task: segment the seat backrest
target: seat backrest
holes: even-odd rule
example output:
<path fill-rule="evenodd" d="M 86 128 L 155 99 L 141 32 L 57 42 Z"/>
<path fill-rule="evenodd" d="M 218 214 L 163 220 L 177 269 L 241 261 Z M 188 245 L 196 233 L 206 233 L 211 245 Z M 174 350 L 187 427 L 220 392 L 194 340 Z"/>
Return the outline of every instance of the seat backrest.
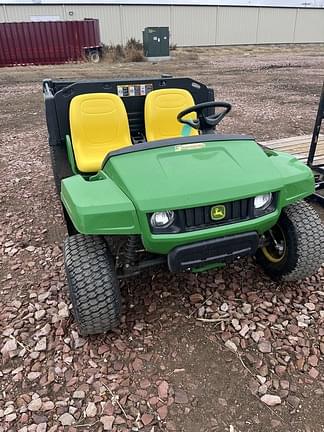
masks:
<path fill-rule="evenodd" d="M 120 97 L 111 93 L 89 93 L 75 96 L 70 103 L 69 114 L 71 136 L 76 165 L 79 171 L 86 173 L 98 172 L 107 153 L 113 150 L 132 145 L 129 128 L 127 115 L 125 107 Z"/>
<path fill-rule="evenodd" d="M 151 91 L 146 97 L 144 110 L 146 135 L 147 141 L 157 140 L 183 136 L 198 135 L 198 131 L 187 125 L 181 124 L 177 119 L 178 114 L 185 109 L 195 105 L 194 100 L 190 92 L 184 89 L 170 88 Z M 196 119 L 196 114 L 192 113 L 185 118 Z"/>

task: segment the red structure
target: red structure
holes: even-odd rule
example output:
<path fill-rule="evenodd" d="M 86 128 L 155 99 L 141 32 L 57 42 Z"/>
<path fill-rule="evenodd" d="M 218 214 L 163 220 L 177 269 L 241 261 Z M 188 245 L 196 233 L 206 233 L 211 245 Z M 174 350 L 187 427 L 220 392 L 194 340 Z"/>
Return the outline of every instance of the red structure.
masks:
<path fill-rule="evenodd" d="M 0 67 L 19 65 L 25 65 L 58 64 L 73 61 L 80 61 L 87 55 L 99 51 L 101 47 L 99 25 L 98 19 L 87 19 L 82 21 L 63 21 L 41 22 L 24 22 L 0 23 Z"/>

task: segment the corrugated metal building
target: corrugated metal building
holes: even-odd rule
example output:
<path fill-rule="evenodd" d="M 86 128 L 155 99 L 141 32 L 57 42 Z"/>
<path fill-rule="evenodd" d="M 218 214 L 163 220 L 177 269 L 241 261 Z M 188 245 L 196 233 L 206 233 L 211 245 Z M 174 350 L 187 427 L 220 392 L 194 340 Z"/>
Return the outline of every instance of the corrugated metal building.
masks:
<path fill-rule="evenodd" d="M 40 20 L 76 20 L 86 18 L 99 18 L 102 43 L 109 44 L 125 43 L 130 37 L 142 40 L 142 30 L 148 26 L 170 26 L 171 42 L 180 46 L 194 46 L 248 44 L 294 43 L 324 43 L 324 8 L 275 7 L 253 6 L 222 6 L 214 4 L 211 0 L 197 4 L 179 4 L 184 2 L 165 1 L 148 4 L 145 0 L 136 4 L 134 2 L 100 1 L 93 2 L 75 1 L 66 2 L 57 0 L 49 1 L 36 0 L 31 2 L 26 1 L 16 2 L 0 2 L 0 22 Z"/>

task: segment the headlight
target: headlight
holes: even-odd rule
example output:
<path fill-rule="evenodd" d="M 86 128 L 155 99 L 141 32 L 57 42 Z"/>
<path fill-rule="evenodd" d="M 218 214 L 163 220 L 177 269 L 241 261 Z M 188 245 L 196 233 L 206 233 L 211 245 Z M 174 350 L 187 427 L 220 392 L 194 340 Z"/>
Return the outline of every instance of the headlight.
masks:
<path fill-rule="evenodd" d="M 254 205 L 255 209 L 260 210 L 264 210 L 267 208 L 268 208 L 272 201 L 272 193 L 267 193 L 265 194 L 259 195 L 254 198 Z"/>
<path fill-rule="evenodd" d="M 175 216 L 173 211 L 163 211 L 161 212 L 157 212 L 153 213 L 150 219 L 151 226 L 154 228 L 166 228 L 170 226 L 173 223 Z"/>

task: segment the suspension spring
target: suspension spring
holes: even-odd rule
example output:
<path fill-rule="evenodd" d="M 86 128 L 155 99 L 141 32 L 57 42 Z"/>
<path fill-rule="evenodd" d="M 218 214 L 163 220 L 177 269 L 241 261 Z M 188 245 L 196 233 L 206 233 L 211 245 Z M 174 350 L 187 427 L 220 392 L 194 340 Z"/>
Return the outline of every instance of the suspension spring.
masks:
<path fill-rule="evenodd" d="M 127 241 L 124 255 L 125 259 L 125 267 L 128 268 L 132 266 L 136 263 L 137 259 L 137 255 L 136 252 L 139 245 L 139 241 L 138 236 L 134 235 L 128 237 Z"/>

